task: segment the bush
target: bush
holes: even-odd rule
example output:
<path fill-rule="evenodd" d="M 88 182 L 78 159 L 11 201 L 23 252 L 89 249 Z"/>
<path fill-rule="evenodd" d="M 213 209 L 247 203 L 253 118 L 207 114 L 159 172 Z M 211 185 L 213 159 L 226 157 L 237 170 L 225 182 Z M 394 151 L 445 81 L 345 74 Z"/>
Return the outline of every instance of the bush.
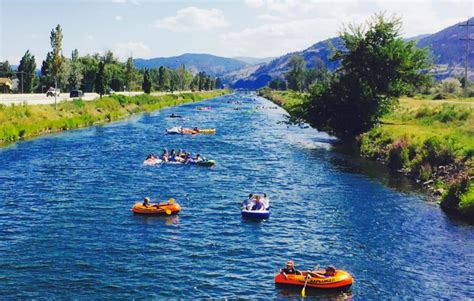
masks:
<path fill-rule="evenodd" d="M 474 216 L 474 183 L 472 182 L 471 182 L 468 187 L 465 193 L 461 194 L 460 198 L 459 207 L 461 213 L 467 216 Z"/>
<path fill-rule="evenodd" d="M 470 206 L 473 202 L 472 197 L 471 199 L 473 193 L 471 189 L 472 183 L 469 186 L 469 178 L 466 173 L 453 180 L 448 184 L 448 188 L 442 195 L 440 204 L 443 209 L 450 211 L 459 211 L 460 207 L 459 207 L 462 195 L 464 197 L 464 201 L 463 205 L 466 210 L 473 210 Z M 467 194 L 469 188 L 470 192 Z"/>
<path fill-rule="evenodd" d="M 391 146 L 388 155 L 388 167 L 392 170 L 398 170 L 402 168 L 409 163 L 409 150 L 408 146 L 409 144 L 406 138 L 404 137 L 400 139 L 397 139 Z"/>
<path fill-rule="evenodd" d="M 438 93 L 447 94 L 453 94 L 458 95 L 462 92 L 461 88 L 462 84 L 461 83 L 458 79 L 454 78 L 446 78 L 440 82 L 436 88 L 438 92 Z"/>

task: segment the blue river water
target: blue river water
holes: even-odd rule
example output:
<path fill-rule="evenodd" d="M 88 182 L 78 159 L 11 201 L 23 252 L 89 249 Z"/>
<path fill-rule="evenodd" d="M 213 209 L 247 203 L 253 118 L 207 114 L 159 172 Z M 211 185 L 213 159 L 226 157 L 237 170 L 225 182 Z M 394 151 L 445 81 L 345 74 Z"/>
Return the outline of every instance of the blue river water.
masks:
<path fill-rule="evenodd" d="M 289 259 L 293 259 L 297 268 L 304 269 L 332 264 L 351 273 L 355 280 L 350 294 L 316 294 L 311 298 L 358 299 L 417 298 L 474 299 L 474 228 L 448 218 L 439 208 L 402 180 L 392 178 L 382 169 L 331 149 L 331 138 L 313 129 L 286 125 L 283 109 L 254 109 L 258 106 L 275 106 L 268 101 L 251 94 L 237 94 L 135 116 L 125 121 L 52 135 L 18 143 L 0 150 L 0 299 L 39 298 L 79 299 L 232 298 L 297 299 L 300 292 L 277 289 L 272 281 L 276 271 Z M 159 166 L 142 166 L 143 160 L 149 152 L 160 153 L 164 147 L 191 150 L 218 161 L 215 167 L 165 165 Z M 267 222 L 251 222 L 240 219 L 239 203 L 250 192 L 270 194 L 272 216 Z M 147 217 L 132 215 L 131 206 L 146 195 L 157 201 L 174 197 L 183 208 L 179 216 Z M 165 135 L 165 129 L 177 125 L 218 128 L 216 135 Z M 196 106 L 212 106 L 212 111 L 197 111 Z M 183 115 L 186 119 L 167 118 L 172 113 Z M 228 103 L 238 99 L 242 104 Z"/>

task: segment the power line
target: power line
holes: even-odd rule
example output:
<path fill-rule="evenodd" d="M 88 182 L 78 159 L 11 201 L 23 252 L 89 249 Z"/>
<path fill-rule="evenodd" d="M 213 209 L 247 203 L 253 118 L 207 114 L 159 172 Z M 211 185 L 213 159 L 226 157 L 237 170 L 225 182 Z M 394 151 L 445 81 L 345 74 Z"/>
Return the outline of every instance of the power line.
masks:
<path fill-rule="evenodd" d="M 464 81 L 464 96 L 467 97 L 468 74 L 469 60 L 469 41 L 473 41 L 474 39 L 470 38 L 469 29 L 469 27 L 474 26 L 474 24 L 473 23 L 469 23 L 470 19 L 468 18 L 465 24 L 458 24 L 458 26 L 465 27 L 466 29 L 466 34 L 465 38 L 460 38 L 460 40 L 462 40 L 466 41 L 465 44 L 465 60 Z"/>

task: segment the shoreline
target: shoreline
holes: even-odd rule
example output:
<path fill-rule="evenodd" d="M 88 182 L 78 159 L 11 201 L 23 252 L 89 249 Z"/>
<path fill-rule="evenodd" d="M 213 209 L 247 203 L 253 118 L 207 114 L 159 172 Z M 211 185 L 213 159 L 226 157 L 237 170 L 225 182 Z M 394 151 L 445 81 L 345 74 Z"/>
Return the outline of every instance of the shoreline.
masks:
<path fill-rule="evenodd" d="M 135 114 L 154 111 L 164 108 L 208 99 L 228 94 L 230 90 L 214 90 L 212 91 L 190 92 L 177 94 L 151 95 L 143 94 L 131 96 L 119 95 L 113 95 L 86 101 L 78 99 L 58 103 L 58 109 L 54 110 L 54 104 L 42 104 L 0 105 L 0 147 L 5 147 L 20 141 L 60 132 L 105 124 L 115 121 L 122 120 Z"/>
<path fill-rule="evenodd" d="M 449 149 L 449 140 L 435 139 L 429 136 L 425 137 L 426 133 L 413 133 L 408 137 L 409 132 L 399 137 L 397 132 L 392 133 L 390 128 L 385 128 L 383 124 L 361 135 L 351 142 L 341 142 L 345 149 L 349 148 L 352 154 L 358 158 L 376 162 L 388 168 L 388 172 L 400 174 L 419 186 L 431 201 L 438 203 L 445 213 L 449 216 L 464 220 L 470 224 L 474 224 L 474 206 L 469 202 L 467 208 L 460 208 L 459 204 L 464 196 L 460 193 L 462 185 L 468 186 L 465 195 L 470 194 L 469 187 L 473 186 L 473 177 L 470 173 L 474 168 L 473 158 L 461 159 L 455 156 L 450 162 L 433 163 L 428 160 L 424 161 L 425 157 L 415 157 L 408 159 L 410 153 L 432 152 L 431 144 L 435 144 L 434 151 Z M 304 95 L 294 93 L 289 96 L 286 92 L 267 91 L 261 96 L 284 108 L 289 114 L 290 122 L 303 122 L 301 105 L 304 100 Z M 421 160 L 418 169 L 413 163 L 416 159 Z M 424 173 L 424 167 L 430 171 Z M 443 103 L 434 103 L 438 106 Z M 471 102 L 467 105 L 472 107 Z M 404 126 L 403 123 L 397 126 Z M 469 148 L 466 152 L 470 152 Z"/>

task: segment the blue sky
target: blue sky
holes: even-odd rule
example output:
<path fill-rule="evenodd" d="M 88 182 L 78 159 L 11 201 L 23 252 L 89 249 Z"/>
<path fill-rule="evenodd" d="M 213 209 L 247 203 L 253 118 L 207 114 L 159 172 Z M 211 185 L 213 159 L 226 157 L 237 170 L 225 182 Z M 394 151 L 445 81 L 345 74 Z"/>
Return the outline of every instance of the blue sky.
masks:
<path fill-rule="evenodd" d="M 409 1 L 359 0 L 243 0 L 203 1 L 139 0 L 0 0 L 0 61 L 8 60 L 15 65 L 28 48 L 33 53 L 39 65 L 50 49 L 49 38 L 50 30 L 60 23 L 64 32 L 63 52 L 68 58 L 75 47 L 82 54 L 112 50 L 122 61 L 128 56 L 144 58 L 178 55 L 184 53 L 208 53 L 227 57 L 240 56 L 262 57 L 277 56 L 306 48 L 318 41 L 336 36 L 344 24 L 361 23 L 376 12 L 384 11 L 388 14 L 395 13 L 402 17 L 404 24 L 404 36 L 408 37 L 426 33 L 433 33 L 474 15 L 474 1 L 457 0 L 443 1 L 413 0 Z"/>

